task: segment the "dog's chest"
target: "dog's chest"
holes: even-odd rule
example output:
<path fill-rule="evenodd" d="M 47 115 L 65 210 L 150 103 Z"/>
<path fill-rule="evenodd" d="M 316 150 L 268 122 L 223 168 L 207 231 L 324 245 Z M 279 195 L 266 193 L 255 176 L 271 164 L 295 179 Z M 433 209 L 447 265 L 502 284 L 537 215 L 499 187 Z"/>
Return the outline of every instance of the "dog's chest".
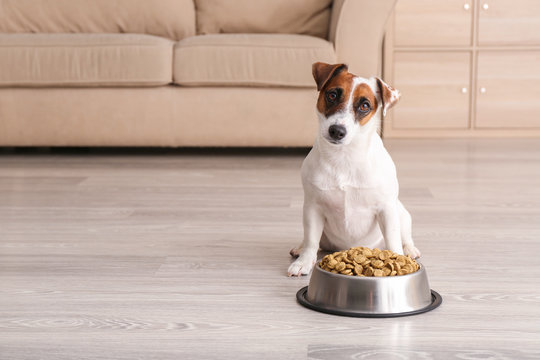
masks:
<path fill-rule="evenodd" d="M 331 242 L 336 246 L 346 247 L 358 241 L 374 238 L 378 238 L 377 234 L 372 234 L 378 229 L 377 224 L 377 216 L 378 198 L 374 192 L 356 188 L 348 187 L 334 190 L 320 190 L 318 194 L 318 200 L 325 218 L 324 231 Z M 345 241 L 343 244 L 339 241 Z"/>
<path fill-rule="evenodd" d="M 330 212 L 337 213 L 344 217 L 349 216 L 354 216 L 355 213 L 370 213 L 376 210 L 380 202 L 380 198 L 377 189 L 373 189 L 357 188 L 349 186 L 342 186 L 338 188 L 325 190 L 317 189 L 317 195 L 318 201 L 321 206 Z"/>
<path fill-rule="evenodd" d="M 336 245 L 342 246 L 362 240 L 380 238 L 380 233 L 377 224 L 377 214 L 382 206 L 388 199 L 387 185 L 383 179 L 381 182 L 381 174 L 374 167 L 349 166 L 348 168 L 340 167 L 341 168 L 323 166 L 319 163 L 316 171 L 311 173 L 307 195 L 313 197 L 320 207 L 325 218 L 324 230 L 332 243 L 345 241 Z"/>

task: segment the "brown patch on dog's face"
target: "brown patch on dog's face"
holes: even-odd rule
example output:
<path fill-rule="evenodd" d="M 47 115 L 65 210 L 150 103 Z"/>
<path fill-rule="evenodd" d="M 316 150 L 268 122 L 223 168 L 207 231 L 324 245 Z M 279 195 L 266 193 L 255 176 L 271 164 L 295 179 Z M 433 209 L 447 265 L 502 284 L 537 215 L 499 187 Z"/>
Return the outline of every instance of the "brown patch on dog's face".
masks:
<path fill-rule="evenodd" d="M 360 125 L 365 125 L 371 118 L 376 111 L 378 107 L 378 103 L 375 95 L 368 84 L 362 83 L 356 87 L 352 102 L 352 106 L 355 114 L 356 121 L 358 121 Z"/>
<path fill-rule="evenodd" d="M 329 80 L 320 91 L 317 106 L 318 111 L 328 117 L 335 113 L 344 109 L 350 96 L 352 89 L 354 75 L 345 70 L 340 72 Z"/>

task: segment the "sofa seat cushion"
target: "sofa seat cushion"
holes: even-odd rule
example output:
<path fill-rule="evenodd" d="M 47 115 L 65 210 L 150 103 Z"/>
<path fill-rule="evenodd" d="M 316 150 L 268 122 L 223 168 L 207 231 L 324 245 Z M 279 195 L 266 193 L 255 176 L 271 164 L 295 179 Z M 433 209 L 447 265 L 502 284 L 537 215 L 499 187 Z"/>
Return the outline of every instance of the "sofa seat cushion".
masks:
<path fill-rule="evenodd" d="M 319 61 L 333 63 L 336 59 L 332 44 L 325 40 L 311 36 L 301 35 L 273 34 L 217 34 L 197 36 L 185 39 L 175 44 L 173 77 L 176 84 L 187 86 L 270 86 L 315 87 L 311 72 L 312 63 Z"/>
<path fill-rule="evenodd" d="M 44 86 L 150 86 L 165 85 L 172 82 L 172 62 L 173 42 L 163 38 L 147 35 L 125 34 L 0 34 L 0 86 L 25 86 L 29 87 Z"/>

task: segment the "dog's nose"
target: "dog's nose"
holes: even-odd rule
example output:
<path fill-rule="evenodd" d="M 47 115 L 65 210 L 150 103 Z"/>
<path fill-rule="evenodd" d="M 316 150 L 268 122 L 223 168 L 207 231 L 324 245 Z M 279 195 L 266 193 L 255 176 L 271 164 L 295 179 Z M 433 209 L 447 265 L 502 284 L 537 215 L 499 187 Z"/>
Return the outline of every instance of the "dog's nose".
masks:
<path fill-rule="evenodd" d="M 340 140 L 344 138 L 347 132 L 345 127 L 341 125 L 331 125 L 329 128 L 329 134 L 332 139 L 336 140 Z"/>

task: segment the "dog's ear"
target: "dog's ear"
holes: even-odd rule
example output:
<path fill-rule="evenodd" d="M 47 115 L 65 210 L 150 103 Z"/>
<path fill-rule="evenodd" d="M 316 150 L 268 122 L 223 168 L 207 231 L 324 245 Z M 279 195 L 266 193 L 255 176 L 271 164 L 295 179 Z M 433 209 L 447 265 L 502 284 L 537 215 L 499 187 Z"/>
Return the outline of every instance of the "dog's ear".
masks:
<path fill-rule="evenodd" d="M 388 109 L 392 107 L 401 97 L 401 93 L 396 89 L 392 87 L 387 84 L 382 80 L 376 76 L 376 80 L 380 97 L 382 102 L 383 116 L 385 116 Z"/>
<path fill-rule="evenodd" d="M 348 66 L 345 64 L 330 64 L 319 62 L 317 62 L 312 65 L 312 73 L 314 78 L 317 85 L 317 90 L 320 91 L 329 80 L 340 72 L 344 70 L 348 70 Z"/>

